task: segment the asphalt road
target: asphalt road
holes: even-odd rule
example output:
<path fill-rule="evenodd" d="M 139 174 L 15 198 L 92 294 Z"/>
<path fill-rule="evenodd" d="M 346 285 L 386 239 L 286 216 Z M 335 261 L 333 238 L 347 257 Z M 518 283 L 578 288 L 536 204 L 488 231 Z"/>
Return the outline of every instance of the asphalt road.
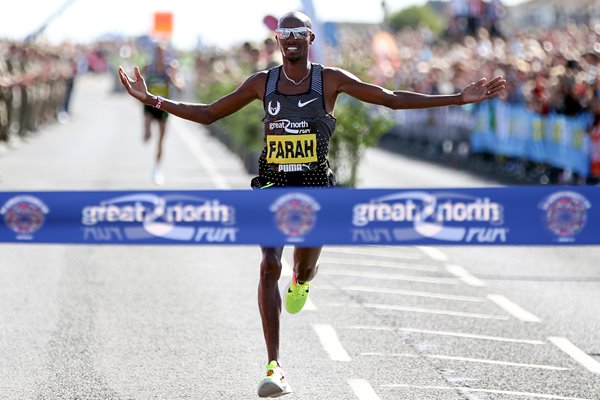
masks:
<path fill-rule="evenodd" d="M 481 399 L 600 399 L 600 272 L 598 247 L 326 247 L 307 309 L 297 315 L 282 314 L 281 359 L 297 399 L 386 400 Z M 1 245 L 0 275 L 0 399 L 253 399 L 266 362 L 256 298 L 260 253 L 255 247 Z M 111 93 L 109 80 L 102 77 L 82 77 L 75 88 L 72 119 L 65 125 L 54 125 L 0 152 L 0 190 L 55 190 L 156 189 L 151 180 L 153 145 L 142 144 L 141 107 L 121 93 Z M 212 189 L 247 188 L 249 180 L 238 160 L 197 125 L 170 118 L 164 165 L 165 189 Z M 468 175 L 373 149 L 366 154 L 359 173 L 360 187 L 478 187 L 498 184 Z M 286 248 L 282 288 L 288 281 L 290 253 Z"/>

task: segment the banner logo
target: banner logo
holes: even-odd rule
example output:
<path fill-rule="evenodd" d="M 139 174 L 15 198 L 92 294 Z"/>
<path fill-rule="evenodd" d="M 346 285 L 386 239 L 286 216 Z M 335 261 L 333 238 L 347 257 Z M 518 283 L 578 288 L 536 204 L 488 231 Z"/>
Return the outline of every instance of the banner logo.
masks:
<path fill-rule="evenodd" d="M 27 195 L 25 196 L 17 196 L 10 199 L 0 208 L 0 214 L 4 216 L 4 222 L 9 228 L 17 234 L 16 238 L 19 240 L 29 240 L 33 239 L 33 234 L 39 230 L 44 225 L 45 217 L 49 210 L 47 206 L 42 201 L 35 197 Z"/>
<path fill-rule="evenodd" d="M 367 203 L 356 204 L 353 208 L 352 224 L 357 228 L 353 230 L 353 242 L 392 243 L 428 238 L 449 242 L 502 243 L 507 241 L 508 228 L 503 227 L 504 217 L 502 205 L 486 197 L 477 197 L 455 193 L 431 193 L 419 191 L 412 191 L 393 194 L 374 199 Z"/>
<path fill-rule="evenodd" d="M 172 194 L 164 196 L 140 193 L 123 196 L 105 200 L 96 205 L 87 206 L 82 209 L 81 220 L 84 227 L 84 240 L 105 241 L 141 240 L 155 237 L 177 241 L 221 243 L 228 242 L 236 242 L 237 228 L 232 226 L 235 222 L 235 207 L 220 203 L 219 199 L 208 199 L 187 195 Z"/>
<path fill-rule="evenodd" d="M 587 220 L 587 211 L 591 206 L 590 202 L 583 196 L 578 193 L 569 191 L 562 191 L 553 194 L 545 198 L 540 205 L 540 208 L 545 211 L 545 219 L 546 227 L 558 237 L 558 241 L 563 242 L 571 242 L 575 240 L 574 237 L 585 227 Z"/>
<path fill-rule="evenodd" d="M 281 232 L 288 236 L 288 241 L 293 242 L 301 242 L 304 240 L 303 236 L 310 232 L 314 227 L 317 219 L 316 212 L 320 210 L 320 205 L 310 196 L 300 193 L 290 193 L 279 198 L 271 205 L 270 210 L 275 213 L 275 221 L 278 228 Z"/>

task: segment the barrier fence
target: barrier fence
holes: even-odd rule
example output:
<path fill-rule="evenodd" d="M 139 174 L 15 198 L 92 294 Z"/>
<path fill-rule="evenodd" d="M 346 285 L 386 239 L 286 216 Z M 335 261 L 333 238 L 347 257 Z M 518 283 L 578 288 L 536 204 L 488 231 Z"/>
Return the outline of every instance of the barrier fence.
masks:
<path fill-rule="evenodd" d="M 207 191 L 111 191 L 0 192 L 0 243 L 43 243 L 147 245 L 219 244 L 279 246 L 289 244 L 302 246 L 337 245 L 468 245 L 600 245 L 600 189 L 593 187 L 540 187 L 536 186 L 465 189 L 418 189 L 410 190 L 388 189 L 290 189 Z"/>
<path fill-rule="evenodd" d="M 600 178 L 600 124 L 593 125 L 593 114 L 585 113 L 574 116 L 559 114 L 542 115 L 532 111 L 523 104 L 513 104 L 495 99 L 488 101 L 461 107 L 448 107 L 420 110 L 400 110 L 392 113 L 397 126 L 390 132 L 394 136 L 415 141 L 426 140 L 430 143 L 439 144 L 449 140 L 455 144 L 469 143 L 471 153 L 489 153 L 546 165 L 573 172 L 582 177 Z"/>
<path fill-rule="evenodd" d="M 524 159 L 534 162 L 543 163 L 574 172 L 585 177 L 590 176 L 591 152 L 591 139 L 588 131 L 592 122 L 592 114 L 583 114 L 576 116 L 568 116 L 560 114 L 552 114 L 545 117 L 533 112 L 523 105 L 517 105 L 495 100 L 478 104 L 475 113 L 475 125 L 471 139 L 471 148 L 473 152 L 486 152 Z"/>

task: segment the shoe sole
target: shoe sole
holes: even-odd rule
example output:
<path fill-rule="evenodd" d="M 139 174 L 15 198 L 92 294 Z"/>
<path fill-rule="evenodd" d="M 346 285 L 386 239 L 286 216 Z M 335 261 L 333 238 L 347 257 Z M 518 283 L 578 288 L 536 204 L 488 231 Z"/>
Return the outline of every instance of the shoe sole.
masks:
<path fill-rule="evenodd" d="M 270 381 L 265 381 L 260 385 L 258 392 L 258 396 L 262 398 L 274 398 L 283 396 L 291 393 L 291 389 L 288 387 L 283 387 L 274 382 Z"/>

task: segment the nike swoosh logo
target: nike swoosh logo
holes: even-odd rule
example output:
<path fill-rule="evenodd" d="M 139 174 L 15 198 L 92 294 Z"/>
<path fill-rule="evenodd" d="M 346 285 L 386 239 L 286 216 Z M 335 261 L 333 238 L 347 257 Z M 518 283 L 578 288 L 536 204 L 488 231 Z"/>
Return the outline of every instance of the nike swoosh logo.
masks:
<path fill-rule="evenodd" d="M 314 98 L 305 102 L 302 102 L 300 99 L 298 102 L 298 107 L 301 108 L 318 99 L 319 98 Z"/>

